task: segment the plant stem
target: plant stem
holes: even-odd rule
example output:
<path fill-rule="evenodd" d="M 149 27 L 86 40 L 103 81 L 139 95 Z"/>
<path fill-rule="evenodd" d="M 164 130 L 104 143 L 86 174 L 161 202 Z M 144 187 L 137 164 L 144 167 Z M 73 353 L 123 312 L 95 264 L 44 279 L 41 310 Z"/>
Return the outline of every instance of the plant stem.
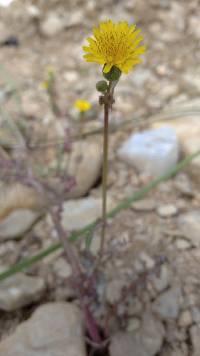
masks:
<path fill-rule="evenodd" d="M 60 211 L 56 211 L 52 211 L 51 215 L 55 225 L 55 228 L 57 232 L 63 247 L 67 260 L 70 264 L 72 269 L 73 277 L 73 286 L 75 289 L 81 305 L 88 333 L 92 341 L 98 344 L 100 344 L 102 341 L 98 326 L 96 321 L 91 311 L 87 301 L 87 296 L 88 290 L 84 288 L 84 277 L 88 277 L 83 275 L 79 261 L 74 249 L 73 245 L 71 245 L 65 232 L 60 222 Z"/>
<path fill-rule="evenodd" d="M 104 127 L 103 136 L 104 140 L 103 147 L 103 167 L 102 188 L 102 227 L 101 238 L 100 253 L 100 257 L 102 256 L 105 242 L 106 225 L 107 221 L 107 185 L 108 165 L 108 136 L 109 132 L 108 128 L 109 124 L 109 103 L 105 101 L 104 106 Z"/>
<path fill-rule="evenodd" d="M 144 187 L 138 191 L 128 198 L 125 199 L 121 202 L 107 214 L 107 217 L 112 218 L 123 210 L 128 208 L 135 202 L 141 199 L 147 195 L 151 190 L 155 188 L 161 183 L 171 178 L 180 172 L 184 169 L 196 158 L 200 156 L 200 149 L 194 153 L 188 156 L 173 167 L 166 173 L 151 181 Z M 21 261 L 0 273 L 0 282 L 16 274 L 17 273 L 29 268 L 36 263 L 42 260 L 42 259 L 59 250 L 63 246 L 59 243 L 56 243 L 41 251 L 31 257 L 24 259 Z M 84 228 L 78 231 L 73 232 L 69 237 L 69 241 L 74 242 L 82 237 L 92 229 L 94 229 L 98 221 L 94 221 L 94 222 L 88 225 Z"/>
<path fill-rule="evenodd" d="M 80 264 L 75 251 L 74 246 L 69 242 L 68 237 L 61 224 L 60 219 L 61 219 L 60 215 L 60 211 L 56 209 L 57 210 L 52 211 L 51 214 L 52 219 L 54 223 L 55 228 L 59 237 L 64 250 L 67 261 L 71 266 L 73 273 L 74 277 L 78 279 L 81 275 L 81 269 Z"/>
<path fill-rule="evenodd" d="M 98 326 L 94 317 L 92 314 L 90 309 L 89 307 L 86 303 L 82 305 L 82 308 L 84 313 L 85 321 L 88 333 L 90 337 L 91 341 L 95 342 L 97 345 L 101 344 L 103 340 L 102 339 L 99 330 Z"/>

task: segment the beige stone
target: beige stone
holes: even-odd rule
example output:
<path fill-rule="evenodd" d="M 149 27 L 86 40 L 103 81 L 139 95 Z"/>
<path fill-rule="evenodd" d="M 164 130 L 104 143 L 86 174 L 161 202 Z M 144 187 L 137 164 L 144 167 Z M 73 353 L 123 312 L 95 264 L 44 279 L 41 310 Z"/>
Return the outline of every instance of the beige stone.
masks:
<path fill-rule="evenodd" d="M 28 276 L 22 273 L 18 273 L 18 274 L 5 280 L 0 282 L 0 309 L 6 311 L 13 311 L 30 304 L 39 300 L 44 293 L 46 288 L 44 280 L 40 277 L 36 277 Z"/>
<path fill-rule="evenodd" d="M 102 213 L 102 200 L 99 198 L 89 197 L 74 200 L 70 200 L 64 203 L 63 207 L 62 222 L 64 228 L 69 231 L 77 230 L 81 229 L 94 222 L 101 217 Z M 114 205 L 113 201 L 108 197 L 107 201 L 107 205 L 108 211 L 111 210 Z"/>
<path fill-rule="evenodd" d="M 20 237 L 25 233 L 42 214 L 45 201 L 44 197 L 35 190 L 19 183 L 9 185 L 2 185 L 0 188 L 0 239 L 5 240 Z"/>
<path fill-rule="evenodd" d="M 83 196 L 88 193 L 88 192 L 94 185 L 97 181 L 100 176 L 101 172 L 102 162 L 102 146 L 100 140 L 94 141 L 80 141 L 72 145 L 72 151 L 66 161 L 67 173 L 71 176 L 75 178 L 76 183 L 74 187 L 67 195 L 68 198 L 79 198 Z"/>
<path fill-rule="evenodd" d="M 34 313 L 30 319 L 20 324 L 12 335 L 5 339 L 0 344 L 0 356 L 77 356 L 84 356 L 86 355 L 83 335 L 82 322 L 81 316 L 79 311 L 73 304 L 63 303 L 49 303 L 38 308 Z"/>
<path fill-rule="evenodd" d="M 172 127 L 175 131 L 178 138 L 180 142 L 182 151 L 185 156 L 190 155 L 200 150 L 200 117 L 185 117 L 167 121 L 165 120 L 156 123 L 152 126 L 156 128 L 167 125 Z M 188 171 L 195 180 L 195 181 L 200 182 L 200 155 L 193 160 L 188 168 Z"/>

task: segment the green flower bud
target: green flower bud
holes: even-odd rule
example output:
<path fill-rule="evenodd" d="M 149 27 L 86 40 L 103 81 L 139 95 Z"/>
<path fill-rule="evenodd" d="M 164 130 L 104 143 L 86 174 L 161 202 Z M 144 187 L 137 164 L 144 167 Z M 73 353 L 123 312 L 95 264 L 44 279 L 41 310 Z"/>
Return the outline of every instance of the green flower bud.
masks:
<path fill-rule="evenodd" d="M 108 87 L 108 85 L 106 81 L 104 80 L 100 80 L 102 81 L 98 81 L 96 84 L 96 87 L 97 91 L 101 92 L 103 93 L 107 91 Z"/>
<path fill-rule="evenodd" d="M 121 75 L 121 70 L 115 66 L 113 66 L 110 71 L 111 72 L 105 73 L 103 71 L 103 75 L 107 80 L 112 81 L 118 81 Z"/>

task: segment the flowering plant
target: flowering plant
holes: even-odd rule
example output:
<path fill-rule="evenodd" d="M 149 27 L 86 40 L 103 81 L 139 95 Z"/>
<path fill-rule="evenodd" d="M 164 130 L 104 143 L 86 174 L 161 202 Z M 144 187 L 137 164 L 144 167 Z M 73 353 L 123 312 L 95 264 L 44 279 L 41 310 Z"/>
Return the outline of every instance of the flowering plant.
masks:
<path fill-rule="evenodd" d="M 83 46 L 85 60 L 88 62 L 94 62 L 103 66 L 102 72 L 105 79 L 97 82 L 96 87 L 98 91 L 102 94 L 99 99 L 100 105 L 104 105 L 104 128 L 103 165 L 102 214 L 102 232 L 100 254 L 102 257 L 104 245 L 106 224 L 106 204 L 107 188 L 106 190 L 107 183 L 108 161 L 108 139 L 109 117 L 109 112 L 114 102 L 114 90 L 119 80 L 122 73 L 128 74 L 130 70 L 134 68 L 138 64 L 142 62 L 141 55 L 145 53 L 146 47 L 140 44 L 144 37 L 140 34 L 141 30 L 137 28 L 135 24 L 130 25 L 125 21 L 114 23 L 110 20 L 100 23 L 99 27 L 94 27 L 93 32 L 94 37 L 89 37 L 87 40 L 89 44 L 88 46 Z"/>

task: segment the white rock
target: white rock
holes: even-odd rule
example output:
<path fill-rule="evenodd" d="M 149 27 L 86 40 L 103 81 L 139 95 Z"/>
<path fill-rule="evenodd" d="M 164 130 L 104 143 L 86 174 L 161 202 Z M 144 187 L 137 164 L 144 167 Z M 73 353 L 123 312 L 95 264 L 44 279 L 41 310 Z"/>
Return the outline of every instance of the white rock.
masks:
<path fill-rule="evenodd" d="M 77 9 L 73 9 L 73 13 L 72 11 L 69 16 L 69 13 L 68 16 L 65 17 L 66 21 L 66 27 L 75 26 L 76 26 L 82 23 L 82 22 L 84 18 L 83 8 L 81 7 L 82 8 L 75 10 Z"/>
<path fill-rule="evenodd" d="M 65 27 L 65 21 L 57 14 L 52 12 L 48 14 L 47 15 L 41 23 L 40 26 L 40 30 L 43 35 L 47 37 L 53 37 L 59 34 Z"/>
<path fill-rule="evenodd" d="M 41 16 L 41 12 L 39 8 L 40 7 L 38 7 L 34 5 L 31 5 L 27 6 L 27 12 L 31 20 L 32 19 L 39 19 Z"/>
<path fill-rule="evenodd" d="M 0 6 L 6 7 L 11 5 L 11 3 L 15 0 L 0 0 Z"/>
<path fill-rule="evenodd" d="M 110 349 L 110 356 L 120 356 L 124 355 L 131 356 L 155 356 L 160 350 L 163 341 L 164 335 L 164 328 L 161 322 L 156 319 L 150 314 L 146 313 L 143 318 L 141 328 L 137 331 L 126 333 L 120 332 L 114 335 L 111 340 Z"/>
<path fill-rule="evenodd" d="M 67 231 L 78 230 L 83 228 L 89 224 L 95 221 L 102 216 L 102 201 L 100 198 L 90 197 L 79 199 L 66 201 L 63 206 L 62 223 L 63 226 Z M 107 204 L 108 212 L 113 207 L 113 203 L 111 199 L 108 198 Z"/>
<path fill-rule="evenodd" d="M 69 70 L 71 71 L 66 71 L 63 76 L 66 81 L 70 83 L 73 83 L 78 81 L 79 76 L 77 71 Z"/>
<path fill-rule="evenodd" d="M 44 293 L 46 288 L 45 283 L 43 279 L 39 277 L 34 277 L 28 276 L 22 273 L 18 273 L 18 274 L 5 280 L 0 283 L 0 310 L 11 311 L 16 310 L 39 300 Z"/>
<path fill-rule="evenodd" d="M 182 301 L 181 298 L 182 297 L 180 288 L 176 287 L 169 290 L 165 292 L 158 297 L 153 304 L 152 310 L 157 314 L 164 320 L 172 319 L 176 319 L 178 316 Z"/>
<path fill-rule="evenodd" d="M 171 217 L 177 215 L 178 211 L 178 209 L 175 205 L 169 204 L 164 204 L 166 205 L 162 205 L 158 207 L 157 212 L 160 217 L 165 218 Z"/>
<path fill-rule="evenodd" d="M 184 239 L 178 238 L 176 241 L 176 246 L 178 250 L 185 250 L 191 247 L 191 243 L 188 241 Z"/>
<path fill-rule="evenodd" d="M 137 134 L 133 134 L 121 147 L 118 152 L 121 159 L 134 166 L 142 173 L 146 173 L 154 176 L 158 176 L 165 173 L 173 166 L 177 163 L 179 156 L 179 146 L 176 134 L 173 129 L 167 126 L 158 129 L 145 131 Z"/>
<path fill-rule="evenodd" d="M 186 237 L 190 242 L 191 240 L 192 245 L 198 247 L 200 246 L 200 210 L 194 210 L 180 216 L 178 219 L 178 226 L 184 237 Z"/>
<path fill-rule="evenodd" d="M 72 304 L 64 303 L 49 303 L 38 308 L 34 313 L 30 319 L 20 324 L 12 335 L 3 340 L 0 344 L 0 356 L 78 356 L 86 356 L 84 337 L 83 336 L 82 321 L 79 310 Z"/>
<path fill-rule="evenodd" d="M 82 9 L 75 10 L 75 8 L 73 12 L 64 12 L 61 14 L 54 12 L 49 12 L 43 20 L 40 25 L 40 30 L 43 35 L 47 37 L 53 37 L 57 35 L 64 30 L 64 29 L 69 27 L 78 25 L 82 23 L 84 14 Z"/>

